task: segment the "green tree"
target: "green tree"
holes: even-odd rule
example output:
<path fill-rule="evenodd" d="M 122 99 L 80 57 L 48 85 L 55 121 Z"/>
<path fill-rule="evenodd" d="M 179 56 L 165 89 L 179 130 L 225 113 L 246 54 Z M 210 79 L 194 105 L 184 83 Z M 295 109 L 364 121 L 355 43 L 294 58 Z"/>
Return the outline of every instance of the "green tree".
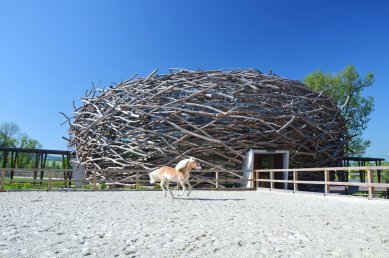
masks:
<path fill-rule="evenodd" d="M 317 92 L 322 92 L 333 99 L 340 109 L 345 120 L 347 128 L 347 134 L 345 137 L 345 153 L 349 155 L 362 156 L 366 150 L 370 145 L 371 141 L 362 139 L 363 132 L 367 127 L 368 123 L 370 120 L 370 115 L 374 108 L 374 100 L 372 96 L 363 96 L 362 93 L 364 89 L 370 87 L 374 81 L 374 75 L 369 72 L 364 78 L 360 78 L 360 76 L 353 65 L 348 65 L 340 72 L 336 74 L 327 74 L 320 71 L 313 72 L 305 77 L 304 83 Z"/>
<path fill-rule="evenodd" d="M 18 140 L 18 148 L 22 148 L 31 149 L 41 148 L 41 146 L 37 140 L 30 138 L 29 138 L 27 134 L 23 133 Z M 29 153 L 21 153 L 19 158 L 17 161 L 17 166 L 22 168 L 31 167 L 34 162 L 34 155 Z"/>
<path fill-rule="evenodd" d="M 3 147 L 16 147 L 17 143 L 20 133 L 20 128 L 14 123 L 3 123 L 1 124 L 0 125 L 0 146 Z"/>
<path fill-rule="evenodd" d="M 0 123 L 0 147 L 10 147 L 21 148 L 34 149 L 41 148 L 41 144 L 36 140 L 31 138 L 25 133 L 21 132 L 19 126 L 14 123 Z M 34 155 L 27 153 L 21 153 L 18 158 L 16 166 L 23 168 L 31 167 L 33 163 Z M 2 157 L 0 157 L 0 160 L 2 160 Z"/>

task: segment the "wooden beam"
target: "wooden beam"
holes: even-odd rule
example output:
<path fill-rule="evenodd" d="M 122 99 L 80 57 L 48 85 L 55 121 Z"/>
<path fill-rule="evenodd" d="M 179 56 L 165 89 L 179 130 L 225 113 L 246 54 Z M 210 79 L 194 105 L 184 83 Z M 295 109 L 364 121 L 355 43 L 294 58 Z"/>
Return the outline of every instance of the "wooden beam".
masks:
<path fill-rule="evenodd" d="M 293 193 L 296 193 L 298 190 L 298 184 L 297 182 L 298 178 L 298 174 L 296 173 L 299 173 L 295 170 L 293 170 Z"/>
<path fill-rule="evenodd" d="M 374 182 L 373 170 L 369 170 L 371 169 L 367 170 L 368 181 L 369 197 L 370 201 L 372 199 L 374 199 L 374 194 L 375 196 L 374 190 L 374 186 L 372 185 Z"/>
<path fill-rule="evenodd" d="M 5 181 L 4 183 L 5 179 L 5 168 L 0 168 L 1 173 L 0 177 L 1 176 L 0 190 L 4 190 L 5 186 Z"/>
<path fill-rule="evenodd" d="M 97 179 L 96 170 L 93 170 L 93 191 L 96 191 L 97 187 Z"/>
<path fill-rule="evenodd" d="M 51 180 L 52 182 L 52 171 L 48 171 L 48 191 L 51 191 L 52 184 Z"/>
<path fill-rule="evenodd" d="M 33 175 L 34 180 L 33 184 L 35 184 L 35 179 L 36 181 L 39 166 L 40 156 L 41 158 L 41 153 L 35 153 L 35 162 L 33 168 L 35 169 Z"/>
<path fill-rule="evenodd" d="M 324 171 L 325 181 L 325 195 L 328 195 L 330 192 L 330 171 L 326 170 Z"/>
<path fill-rule="evenodd" d="M 41 180 L 40 184 L 42 184 L 42 182 L 44 175 L 44 169 L 46 165 L 47 157 L 48 154 L 47 153 L 43 153 L 41 156 L 40 167 L 41 171 L 40 169 L 40 180 Z"/>
<path fill-rule="evenodd" d="M 219 190 L 219 171 L 216 171 L 215 177 L 216 189 Z"/>
<path fill-rule="evenodd" d="M 2 168 L 6 168 L 7 167 L 8 159 L 9 151 L 4 151 L 3 153 L 3 157 Z"/>

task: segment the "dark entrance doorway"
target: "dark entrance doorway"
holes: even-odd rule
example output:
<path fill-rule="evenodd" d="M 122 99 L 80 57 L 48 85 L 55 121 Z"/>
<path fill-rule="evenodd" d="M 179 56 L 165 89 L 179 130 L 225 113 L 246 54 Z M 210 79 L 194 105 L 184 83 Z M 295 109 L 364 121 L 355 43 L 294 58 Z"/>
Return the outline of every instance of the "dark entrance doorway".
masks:
<path fill-rule="evenodd" d="M 284 154 L 273 154 L 255 153 L 254 156 L 254 161 L 253 168 L 254 170 L 265 169 L 283 169 L 284 167 Z M 265 173 L 257 173 L 257 179 L 270 179 L 270 173 L 269 173 L 263 172 Z M 259 187 L 270 188 L 270 183 L 268 182 L 256 182 L 255 188 Z M 274 173 L 274 179 L 280 179 L 280 180 L 284 179 L 284 173 L 282 172 L 278 172 Z M 284 187 L 284 183 L 274 183 L 274 188 L 283 189 Z"/>

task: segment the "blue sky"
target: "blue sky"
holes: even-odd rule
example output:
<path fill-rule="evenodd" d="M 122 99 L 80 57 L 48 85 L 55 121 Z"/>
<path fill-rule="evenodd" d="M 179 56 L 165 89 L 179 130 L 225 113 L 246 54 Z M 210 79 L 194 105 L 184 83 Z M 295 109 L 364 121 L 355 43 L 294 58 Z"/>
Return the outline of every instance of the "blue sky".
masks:
<path fill-rule="evenodd" d="M 309 73 L 318 69 L 330 73 L 338 72 L 348 64 L 354 64 L 362 76 L 371 71 L 375 76 L 375 84 L 364 93 L 375 97 L 375 109 L 364 137 L 372 141 L 372 146 L 368 151 L 368 156 L 389 158 L 389 138 L 386 133 L 389 128 L 389 1 L 322 0 L 290 1 L 244 1 L 80 1 L 63 0 L 37 1 L 0 0 L 0 122 L 14 122 L 31 137 L 37 139 L 46 149 L 68 149 L 62 136 L 67 136 L 67 125 L 59 125 L 65 120 L 59 112 L 72 115 L 72 101 L 78 101 L 93 82 L 107 88 L 112 82 L 119 82 L 136 74 L 143 76 L 158 68 L 160 73 L 167 73 L 169 68 L 179 67 L 192 69 L 253 68 L 266 72 L 271 68 L 275 73 L 287 78 L 301 80 Z"/>

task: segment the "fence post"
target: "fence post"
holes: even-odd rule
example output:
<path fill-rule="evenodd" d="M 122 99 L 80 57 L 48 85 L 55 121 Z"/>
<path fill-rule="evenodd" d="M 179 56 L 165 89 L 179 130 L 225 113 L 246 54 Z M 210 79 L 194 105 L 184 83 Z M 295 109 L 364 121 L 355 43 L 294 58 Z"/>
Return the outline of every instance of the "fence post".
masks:
<path fill-rule="evenodd" d="M 219 171 L 216 171 L 216 176 L 215 174 L 216 180 L 215 178 L 216 182 L 215 181 L 216 184 L 216 189 L 219 190 Z"/>
<path fill-rule="evenodd" d="M 5 182 L 4 183 L 5 177 L 5 170 L 3 167 L 1 170 L 1 179 L 0 190 L 4 190 Z"/>
<path fill-rule="evenodd" d="M 330 192 L 330 181 L 329 183 L 330 177 L 330 172 L 327 170 L 324 171 L 325 183 L 325 195 L 328 195 Z"/>
<path fill-rule="evenodd" d="M 253 172 L 253 177 L 252 186 L 255 191 L 257 187 L 257 180 L 256 182 L 257 177 L 257 173 L 254 169 Z"/>
<path fill-rule="evenodd" d="M 274 188 L 274 181 L 273 183 L 274 177 L 274 172 L 272 171 L 268 172 L 270 173 L 270 181 L 271 179 L 270 184 L 270 190 L 271 192 Z"/>
<path fill-rule="evenodd" d="M 52 171 L 50 171 L 52 170 L 48 171 L 48 191 L 51 191 L 51 187 L 52 183 L 51 184 L 52 176 Z"/>
<path fill-rule="evenodd" d="M 256 187 L 257 189 L 261 187 L 261 181 L 258 180 L 261 180 L 261 171 L 257 171 L 256 174 L 256 179 L 255 177 L 256 181 Z M 262 185 L 263 187 L 263 182 Z"/>
<path fill-rule="evenodd" d="M 139 190 L 140 189 L 139 182 L 139 173 L 137 170 L 136 175 L 136 189 Z"/>
<path fill-rule="evenodd" d="M 375 194 L 374 192 L 375 192 L 374 186 L 370 185 L 375 182 L 374 181 L 373 171 L 369 169 L 370 170 L 367 170 L 368 181 L 367 185 L 368 184 L 369 195 L 368 199 L 372 200 L 374 198 Z"/>
<path fill-rule="evenodd" d="M 96 191 L 97 188 L 96 183 L 97 185 L 96 176 L 96 170 L 93 170 L 93 191 Z"/>
<path fill-rule="evenodd" d="M 298 190 L 298 183 L 296 182 L 298 179 L 297 171 L 293 171 L 293 193 L 296 193 Z"/>

